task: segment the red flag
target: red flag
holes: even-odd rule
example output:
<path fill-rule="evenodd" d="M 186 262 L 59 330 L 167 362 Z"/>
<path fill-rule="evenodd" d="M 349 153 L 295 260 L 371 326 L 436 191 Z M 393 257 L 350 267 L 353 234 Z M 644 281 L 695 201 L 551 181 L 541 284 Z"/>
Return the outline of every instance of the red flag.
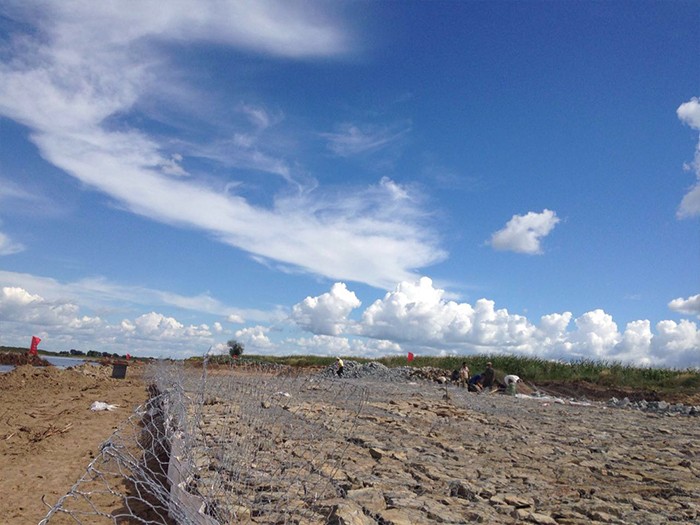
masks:
<path fill-rule="evenodd" d="M 407 358 L 408 362 L 412 362 L 414 358 L 414 354 L 412 352 L 408 352 Z"/>
<path fill-rule="evenodd" d="M 127 353 L 126 355 L 126 359 L 129 360 L 131 358 L 130 354 Z"/>
<path fill-rule="evenodd" d="M 30 351 L 29 353 L 32 355 L 37 355 L 38 353 L 38 344 L 40 343 L 41 339 L 35 336 L 32 336 Z"/>

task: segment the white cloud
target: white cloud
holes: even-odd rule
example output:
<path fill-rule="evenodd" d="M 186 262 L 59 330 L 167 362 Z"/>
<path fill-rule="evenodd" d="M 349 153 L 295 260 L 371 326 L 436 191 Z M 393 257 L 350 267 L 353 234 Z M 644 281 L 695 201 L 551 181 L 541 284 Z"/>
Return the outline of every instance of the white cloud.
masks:
<path fill-rule="evenodd" d="M 697 367 L 700 360 L 700 331 L 695 323 L 687 320 L 682 320 L 678 323 L 670 320 L 665 320 L 657 323 L 656 328 L 657 333 L 652 342 L 652 351 L 655 364 L 678 367 L 691 366 Z"/>
<path fill-rule="evenodd" d="M 683 198 L 677 212 L 677 218 L 686 218 L 700 215 L 700 139 L 696 146 L 693 163 L 686 165 L 686 169 L 694 171 L 697 180 Z M 700 99 L 694 96 L 691 100 L 680 105 L 677 109 L 677 115 L 680 120 L 695 130 L 700 130 Z"/>
<path fill-rule="evenodd" d="M 254 350 L 267 350 L 273 348 L 274 346 L 272 342 L 267 335 L 270 329 L 267 327 L 258 325 L 258 326 L 244 328 L 235 332 L 236 339 L 243 343 L 246 348 L 249 347 Z"/>
<path fill-rule="evenodd" d="M 611 315 L 600 309 L 587 312 L 574 319 L 570 312 L 544 315 L 536 326 L 523 316 L 495 308 L 495 302 L 481 298 L 472 305 L 446 300 L 444 291 L 435 287 L 428 277 L 416 281 L 400 283 L 382 299 L 374 302 L 363 312 L 360 321 L 350 321 L 347 316 L 360 304 L 354 293 L 341 283 L 334 285 L 329 292 L 301 302 L 293 308 L 289 318 L 311 334 L 274 341 L 270 338 L 273 328 L 269 325 L 254 325 L 235 331 L 234 336 L 246 345 L 248 353 L 379 356 L 400 355 L 408 351 L 421 355 L 449 355 L 457 353 L 505 353 L 555 359 L 596 359 L 644 365 L 679 367 L 700 366 L 700 331 L 695 323 L 688 320 L 658 322 L 654 333 L 648 320 L 631 321 L 621 334 Z M 71 301 L 49 299 L 18 286 L 0 287 L 0 317 L 3 321 L 2 344 L 24 345 L 32 334 L 43 338 L 48 349 L 96 349 L 123 354 L 182 357 L 204 354 L 208 348 L 225 351 L 222 341 L 216 341 L 227 332 L 220 323 L 187 325 L 174 317 L 155 311 L 111 321 L 104 317 L 82 313 L 83 306 Z"/>
<path fill-rule="evenodd" d="M 225 317 L 231 322 L 243 323 L 244 318 L 254 321 L 268 321 L 281 317 L 280 311 L 266 312 L 252 309 L 248 310 L 228 306 L 206 293 L 195 296 L 185 296 L 171 292 L 136 286 L 121 285 L 100 277 L 85 278 L 78 281 L 63 283 L 51 278 L 0 270 L 0 286 L 20 287 L 34 292 L 52 301 L 70 301 L 95 310 L 110 310 L 128 308 L 139 306 L 177 307 L 182 309 Z"/>
<path fill-rule="evenodd" d="M 328 148 L 337 155 L 343 157 L 348 157 L 375 151 L 382 149 L 400 140 L 410 132 L 410 126 L 404 124 L 391 127 L 386 126 L 366 125 L 361 127 L 350 123 L 345 123 L 340 125 L 334 133 L 324 133 L 320 135 L 328 140 Z"/>
<path fill-rule="evenodd" d="M 348 316 L 353 309 L 359 307 L 361 303 L 354 293 L 348 290 L 344 283 L 335 283 L 329 292 L 317 297 L 308 297 L 292 307 L 291 319 L 302 328 L 315 334 L 328 335 L 337 335 L 345 331 L 348 321 Z"/>
<path fill-rule="evenodd" d="M 483 299 L 478 300 L 473 308 L 470 304 L 444 300 L 445 291 L 434 287 L 431 279 L 424 277 L 415 282 L 401 282 L 393 292 L 388 292 L 382 300 L 377 300 L 363 312 L 360 333 L 370 337 L 442 347 L 446 345 L 468 346 L 472 348 L 491 346 L 515 347 L 526 343 L 529 337 L 534 333 L 535 329 L 523 316 L 509 314 L 505 309 L 494 310 L 494 301 Z"/>
<path fill-rule="evenodd" d="M 46 349 L 59 350 L 71 348 L 99 348 L 122 354 L 129 352 L 138 355 L 152 355 L 165 354 L 181 357 L 196 354 L 204 347 L 212 344 L 212 333 L 207 325 L 185 325 L 174 318 L 153 312 L 112 323 L 98 316 L 81 315 L 79 305 L 70 302 L 52 301 L 19 287 L 1 287 L 0 292 L 0 316 L 3 320 L 3 344 L 22 344 L 28 336 L 39 335 L 44 341 Z"/>
<path fill-rule="evenodd" d="M 5 255 L 9 255 L 17 253 L 24 251 L 25 247 L 20 243 L 14 241 L 7 235 L 0 231 L 0 256 Z"/>
<path fill-rule="evenodd" d="M 679 119 L 694 129 L 700 130 L 700 99 L 694 96 L 691 100 L 680 105 L 677 109 L 677 115 Z"/>
<path fill-rule="evenodd" d="M 323 335 L 314 335 L 310 337 L 289 338 L 284 341 L 284 346 L 290 354 L 299 355 L 352 356 L 360 355 L 364 357 L 373 358 L 402 354 L 403 350 L 400 345 L 392 341 L 368 339 L 369 340 L 353 339 Z"/>
<path fill-rule="evenodd" d="M 123 124 L 117 129 L 107 124 L 110 118 L 144 108 L 137 103 L 162 88 L 158 81 L 164 71 L 174 84 L 188 75 L 174 76 L 164 43 L 210 41 L 291 57 L 332 56 L 350 50 L 343 30 L 295 3 L 252 2 L 203 4 L 183 1 L 164 4 L 147 2 L 125 10 L 106 3 L 58 2 L 14 9 L 13 15 L 23 17 L 22 22 L 39 25 L 41 39 L 25 34 L 15 46 L 13 60 L 0 64 L 0 113 L 26 126 L 44 158 L 88 186 L 107 194 L 130 211 L 164 223 L 203 230 L 221 241 L 263 258 L 281 262 L 296 269 L 336 279 L 353 280 L 384 287 L 415 277 L 414 270 L 445 258 L 431 229 L 418 222 L 425 217 L 414 199 L 396 197 L 410 193 L 394 183 L 357 189 L 333 196 L 320 190 L 281 194 L 270 207 L 255 206 L 239 195 L 220 191 L 229 181 L 217 183 L 207 176 L 184 176 L 187 158 L 173 157 L 169 142 Z M 285 162 L 258 151 L 253 140 L 242 141 L 229 154 L 230 161 L 277 173 L 297 187 Z M 258 129 L 270 124 L 269 114 L 257 106 L 247 106 L 246 114 Z M 406 131 L 400 130 L 391 135 L 363 134 L 362 148 L 373 148 Z"/>
<path fill-rule="evenodd" d="M 669 302 L 668 307 L 672 310 L 686 314 L 700 316 L 700 294 L 699 294 L 685 298 L 677 298 Z"/>
<path fill-rule="evenodd" d="M 170 159 L 163 159 L 160 164 L 161 169 L 164 174 L 175 176 L 188 176 L 189 174 L 181 165 L 182 159 L 182 155 L 176 153 L 171 155 Z"/>
<path fill-rule="evenodd" d="M 181 336 L 185 329 L 184 325 L 173 318 L 153 312 L 142 315 L 136 318 L 133 323 L 135 328 L 131 333 L 144 337 L 149 337 L 170 339 Z"/>
<path fill-rule="evenodd" d="M 239 315 L 235 314 L 229 314 L 226 318 L 227 322 L 237 324 L 243 324 L 245 321 L 243 317 Z"/>
<path fill-rule="evenodd" d="M 539 213 L 529 212 L 525 215 L 514 215 L 504 228 L 492 234 L 489 244 L 496 250 L 509 251 L 528 254 L 537 254 L 542 253 L 540 244 L 542 239 L 548 235 L 559 221 L 554 211 L 546 209 Z"/>
<path fill-rule="evenodd" d="M 586 313 L 581 316 L 574 321 L 577 328 L 569 337 L 573 344 L 572 350 L 575 354 L 596 359 L 604 359 L 620 340 L 620 335 L 618 331 L 617 326 L 612 317 L 601 309 L 597 309 Z"/>
<path fill-rule="evenodd" d="M 621 334 L 611 315 L 600 309 L 587 312 L 574 319 L 571 312 L 557 313 L 542 316 L 537 327 L 524 316 L 509 313 L 506 309 L 496 309 L 493 301 L 481 298 L 473 305 L 445 300 L 445 291 L 434 287 L 431 279 L 424 277 L 417 281 L 399 283 L 394 290 L 365 309 L 360 322 L 349 325 L 331 324 L 335 338 L 328 335 L 329 327 L 319 323 L 319 331 L 310 322 L 301 325 L 319 338 L 300 338 L 295 344 L 308 344 L 308 349 L 329 355 L 351 350 L 361 339 L 332 342 L 344 335 L 361 336 L 370 340 L 384 341 L 396 346 L 382 349 L 383 354 L 368 345 L 363 351 L 371 355 L 386 355 L 411 350 L 421 354 L 446 355 L 457 353 L 509 353 L 555 359 L 586 359 L 618 361 L 646 366 L 700 366 L 700 334 L 695 323 L 685 320 L 679 323 L 664 321 L 657 324 L 657 335 L 652 334 L 649 320 L 631 321 Z"/>
<path fill-rule="evenodd" d="M 625 331 L 622 335 L 621 341 L 615 346 L 612 357 L 616 360 L 626 362 L 630 362 L 645 366 L 650 366 L 653 362 L 651 357 L 652 343 L 654 337 L 648 320 L 637 320 L 627 324 Z"/>
<path fill-rule="evenodd" d="M 263 130 L 269 127 L 274 122 L 280 120 L 281 117 L 272 117 L 265 108 L 248 104 L 242 104 L 239 109 L 242 113 L 246 115 L 252 125 L 259 130 Z"/>

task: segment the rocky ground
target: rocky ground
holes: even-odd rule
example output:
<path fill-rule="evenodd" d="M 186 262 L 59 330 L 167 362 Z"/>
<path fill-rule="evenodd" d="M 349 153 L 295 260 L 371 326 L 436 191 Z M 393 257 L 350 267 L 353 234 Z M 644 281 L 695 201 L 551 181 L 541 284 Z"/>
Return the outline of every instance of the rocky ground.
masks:
<path fill-rule="evenodd" d="M 669 409 L 640 410 L 633 395 L 613 405 L 607 400 L 586 402 L 565 397 L 513 397 L 498 393 L 476 394 L 412 374 L 408 370 L 389 370 L 379 365 L 346 364 L 348 376 L 337 380 L 330 369 L 297 380 L 273 379 L 267 369 L 263 375 L 252 370 L 240 378 L 217 373 L 222 388 L 204 403 L 200 429 L 206 437 L 206 457 L 198 457 L 200 490 L 214 478 L 230 476 L 225 486 L 229 496 L 220 507 L 231 501 L 232 483 L 239 483 L 251 496 L 236 495 L 236 523 L 330 523 L 340 525 L 393 525 L 433 523 L 648 524 L 700 523 L 700 451 L 698 417 Z M 50 503 L 66 492 L 81 474 L 102 441 L 145 395 L 144 385 L 130 371 L 126 381 L 108 378 L 109 370 L 85 367 L 77 372 L 23 368 L 0 378 L 0 441 L 3 447 L 1 523 L 35 523 L 46 511 L 41 495 Z M 308 482 L 322 479 L 312 511 L 306 506 L 298 522 L 292 509 L 299 500 L 308 501 Z M 120 405 L 119 411 L 95 413 L 88 408 L 97 399 Z M 114 509 L 100 506 L 99 512 L 107 517 Z M 259 476 L 265 466 L 273 476 Z"/>
<path fill-rule="evenodd" d="M 319 374 L 326 380 L 367 393 L 358 416 L 355 396 L 331 395 L 330 388 L 315 400 L 299 390 L 283 401 L 294 418 L 282 420 L 270 434 L 271 446 L 256 449 L 277 458 L 266 458 L 271 463 L 286 463 L 295 473 L 294 482 L 302 478 L 302 472 L 323 472 L 332 477 L 334 490 L 316 503 L 316 514 L 306 514 L 299 523 L 329 523 L 347 525 L 449 523 L 636 524 L 700 523 L 700 447 L 697 417 L 670 410 L 645 411 L 631 408 L 631 403 L 612 406 L 605 402 L 585 402 L 553 397 L 513 397 L 498 393 L 470 393 L 458 387 L 410 378 L 372 363 L 371 368 L 350 365 L 346 378 L 334 379 L 330 369 Z M 254 523 L 298 523 L 293 516 L 271 518 L 273 496 L 260 497 L 265 490 L 281 491 L 285 483 L 256 485 L 255 472 L 248 472 L 247 489 L 256 496 L 238 505 L 238 517 Z M 290 431 L 296 420 L 331 429 L 340 421 L 353 423 L 332 435 L 306 440 Z M 217 429 L 208 436 L 223 432 L 223 419 L 231 408 L 225 403 L 212 403 L 203 419 Z M 205 462 L 207 471 L 222 474 L 228 466 Z M 290 508 L 296 505 L 294 493 L 288 492 L 285 500 Z M 255 452 L 258 464 L 262 461 L 261 452 Z M 308 459 L 306 466 L 296 459 Z M 202 482 L 209 482 L 203 472 Z"/>
<path fill-rule="evenodd" d="M 341 475 L 347 479 L 346 498 L 336 512 L 344 523 L 512 523 L 527 522 L 550 524 L 626 523 L 633 524 L 700 523 L 700 449 L 697 418 L 612 408 L 596 404 L 584 405 L 518 398 L 502 395 L 472 394 L 456 389 L 448 389 L 448 398 L 442 399 L 441 390 L 431 386 L 393 392 L 392 398 L 383 398 L 378 390 L 360 420 Z"/>

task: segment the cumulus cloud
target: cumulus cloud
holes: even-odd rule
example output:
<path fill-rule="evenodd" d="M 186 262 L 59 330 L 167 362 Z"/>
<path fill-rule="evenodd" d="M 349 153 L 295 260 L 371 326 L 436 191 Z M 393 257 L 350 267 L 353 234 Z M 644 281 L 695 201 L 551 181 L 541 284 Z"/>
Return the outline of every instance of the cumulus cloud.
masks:
<path fill-rule="evenodd" d="M 525 317 L 508 313 L 506 309 L 495 309 L 495 302 L 485 299 L 480 299 L 473 305 L 444 299 L 445 291 L 434 287 L 431 279 L 426 276 L 415 282 L 401 282 L 393 292 L 388 292 L 382 300 L 377 300 L 364 311 L 362 318 L 361 334 L 368 336 L 442 347 L 450 345 L 478 347 L 517 347 L 527 343 L 529 338 L 534 334 L 535 328 Z"/>
<path fill-rule="evenodd" d="M 700 215 L 700 139 L 695 150 L 694 160 L 685 166 L 687 170 L 694 172 L 697 180 L 683 198 L 677 212 L 677 218 L 686 218 Z M 680 120 L 695 130 L 700 130 L 700 99 L 694 96 L 691 100 L 680 105 L 677 109 L 677 115 Z"/>
<path fill-rule="evenodd" d="M 686 314 L 700 316 L 700 294 L 698 294 L 684 299 L 685 298 L 677 298 L 669 302 L 668 306 L 671 310 Z"/>
<path fill-rule="evenodd" d="M 520 315 L 496 307 L 493 301 L 481 298 L 472 305 L 446 299 L 444 290 L 434 287 L 431 279 L 424 277 L 416 281 L 398 283 L 395 289 L 366 308 L 358 322 L 351 325 L 312 323 L 305 319 L 299 326 L 323 338 L 304 340 L 310 347 L 331 349 L 336 353 L 349 348 L 350 342 L 331 342 L 331 335 L 349 335 L 390 342 L 397 346 L 386 350 L 389 354 L 409 350 L 435 355 L 448 355 L 452 353 L 506 353 L 567 360 L 578 359 L 608 360 L 647 365 L 680 367 L 697 366 L 700 361 L 700 332 L 695 323 L 685 320 L 680 322 L 662 321 L 656 325 L 656 335 L 652 332 L 649 320 L 631 321 L 622 333 L 611 315 L 600 309 L 589 311 L 574 319 L 572 312 L 555 313 L 542 316 L 537 324 Z M 321 296 L 328 302 L 333 294 L 325 294 L 316 298 L 307 298 L 307 304 L 314 305 Z M 346 319 L 344 311 L 337 319 Z M 344 286 L 343 293 L 350 293 Z"/>
<path fill-rule="evenodd" d="M 312 335 L 272 340 L 272 326 L 259 324 L 236 330 L 233 335 L 252 352 L 281 354 L 354 355 L 369 357 L 402 354 L 407 351 L 425 355 L 446 355 L 470 353 L 504 353 L 554 359 L 599 359 L 654 366 L 684 367 L 700 365 L 700 332 L 696 323 L 688 320 L 658 322 L 653 330 L 649 320 L 629 321 L 622 332 L 610 314 L 601 309 L 592 310 L 575 318 L 571 312 L 555 313 L 542 316 L 537 323 L 495 305 L 493 301 L 483 298 L 472 304 L 447 299 L 445 291 L 435 287 L 428 277 L 400 283 L 393 290 L 366 308 L 358 321 L 349 320 L 349 314 L 361 305 L 355 294 L 342 283 L 335 283 L 329 292 L 306 299 L 292 308 L 287 320 Z M 50 349 L 88 348 L 120 353 L 182 357 L 201 355 L 210 347 L 214 353 L 226 351 L 222 338 L 227 332 L 220 323 L 187 325 L 174 317 L 154 311 L 121 318 L 117 321 L 83 312 L 82 305 L 61 299 L 50 300 L 19 286 L 3 286 L 0 290 L 0 317 L 3 321 L 2 344 L 24 345 L 30 335 L 40 335 Z"/>
<path fill-rule="evenodd" d="M 161 222 L 205 231 L 221 241 L 251 253 L 259 260 L 279 261 L 295 269 L 336 279 L 349 279 L 387 288 L 399 280 L 415 278 L 415 270 L 443 259 L 446 255 L 437 245 L 435 234 L 419 220 L 425 217 L 415 199 L 397 198 L 400 187 L 395 183 L 356 189 L 333 196 L 324 191 L 282 192 L 269 207 L 257 206 L 236 193 L 221 191 L 229 182 L 187 172 L 181 152 L 169 151 L 170 141 L 137 128 L 137 119 L 110 125 L 121 115 L 146 109 L 139 102 L 162 89 L 157 79 L 166 76 L 174 93 L 187 74 L 171 72 L 177 67 L 167 54 L 169 42 L 212 42 L 285 57 L 306 58 L 341 55 L 353 48 L 343 28 L 333 23 L 331 15 L 315 14 L 331 8 L 309 10 L 294 2 L 197 3 L 184 1 L 166 4 L 143 2 L 123 10 L 110 4 L 68 1 L 49 4 L 26 2 L 11 9 L 10 16 L 20 22 L 14 28 L 31 27 L 31 31 L 14 39 L 12 59 L 0 62 L 0 114 L 30 128 L 30 136 L 45 159 L 88 186 L 106 194 L 128 210 Z M 287 165 L 262 153 L 244 136 L 237 145 L 229 141 L 230 159 L 274 172 L 292 182 Z M 258 131 L 271 123 L 269 114 L 257 106 L 242 106 L 241 110 Z M 353 148 L 376 148 L 402 131 L 393 134 L 363 133 Z M 222 142 L 222 137 L 210 137 L 212 142 Z"/>
<path fill-rule="evenodd" d="M 257 326 L 244 328 L 235 332 L 235 336 L 244 346 L 259 350 L 265 350 L 273 348 L 274 345 L 267 335 L 269 331 L 269 327 L 259 325 Z"/>
<path fill-rule="evenodd" d="M 587 355 L 594 359 L 605 358 L 609 351 L 620 341 L 620 335 L 617 326 L 612 317 L 601 309 L 597 309 L 586 313 L 574 320 L 577 330 L 572 333 L 569 338 L 573 344 L 573 351 L 579 355 Z"/>
<path fill-rule="evenodd" d="M 21 287 L 0 287 L 0 316 L 3 320 L 3 343 L 22 345 L 27 336 L 38 335 L 44 339 L 47 347 L 56 350 L 72 348 L 104 348 L 121 354 L 128 352 L 143 355 L 155 355 L 162 354 L 183 356 L 196 354 L 213 341 L 213 332 L 206 324 L 186 325 L 174 318 L 154 311 L 132 318 L 113 323 L 101 317 L 82 314 L 80 306 L 74 303 L 57 300 L 48 300 L 40 295 L 31 293 Z"/>
<path fill-rule="evenodd" d="M 700 99 L 696 97 L 692 97 L 691 100 L 680 105 L 677 109 L 677 115 L 679 119 L 694 129 L 700 130 Z"/>
<path fill-rule="evenodd" d="M 349 356 L 360 355 L 364 357 L 373 358 L 402 354 L 403 350 L 399 344 L 387 340 L 361 339 L 320 335 L 314 335 L 310 337 L 287 338 L 283 342 L 284 346 L 291 355 L 304 355 L 309 354 L 331 356 Z"/>
<path fill-rule="evenodd" d="M 540 213 L 529 212 L 525 215 L 514 215 L 507 223 L 504 228 L 492 234 L 489 244 L 497 250 L 529 254 L 541 254 L 541 240 L 549 234 L 560 220 L 554 211 L 546 209 Z"/>
<path fill-rule="evenodd" d="M 304 329 L 317 334 L 328 335 L 338 335 L 344 331 L 348 323 L 348 316 L 353 309 L 359 307 L 361 303 L 354 293 L 348 290 L 344 283 L 335 283 L 329 292 L 317 297 L 308 297 L 292 307 L 291 319 Z"/>

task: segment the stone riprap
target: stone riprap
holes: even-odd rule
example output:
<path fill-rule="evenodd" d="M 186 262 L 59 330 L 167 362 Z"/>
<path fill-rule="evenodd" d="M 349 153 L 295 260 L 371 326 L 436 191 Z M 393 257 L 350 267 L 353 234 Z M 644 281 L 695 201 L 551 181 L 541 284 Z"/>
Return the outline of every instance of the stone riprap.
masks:
<path fill-rule="evenodd" d="M 689 416 L 700 416 L 700 406 L 690 405 L 685 405 L 681 403 L 670 403 L 663 401 L 645 401 L 647 400 L 632 401 L 628 398 L 618 399 L 614 397 L 607 402 L 608 406 L 616 408 L 625 408 L 663 414 L 665 413 Z"/>
<path fill-rule="evenodd" d="M 700 449 L 697 419 L 671 411 L 618 410 L 603 403 L 578 404 L 560 400 L 524 398 L 489 393 L 477 394 L 453 386 L 424 381 L 386 379 L 396 373 L 379 365 L 347 365 L 345 379 L 333 378 L 330 368 L 301 386 L 280 385 L 270 378 L 247 391 L 248 397 L 270 390 L 253 418 L 242 413 L 233 396 L 206 404 L 198 421 L 208 448 L 197 455 L 196 489 L 213 499 L 224 486 L 230 491 L 219 502 L 220 515 L 239 523 L 325 523 L 344 525 L 449 523 L 634 524 L 700 523 Z M 247 455 L 234 456 L 236 448 L 247 447 Z"/>

